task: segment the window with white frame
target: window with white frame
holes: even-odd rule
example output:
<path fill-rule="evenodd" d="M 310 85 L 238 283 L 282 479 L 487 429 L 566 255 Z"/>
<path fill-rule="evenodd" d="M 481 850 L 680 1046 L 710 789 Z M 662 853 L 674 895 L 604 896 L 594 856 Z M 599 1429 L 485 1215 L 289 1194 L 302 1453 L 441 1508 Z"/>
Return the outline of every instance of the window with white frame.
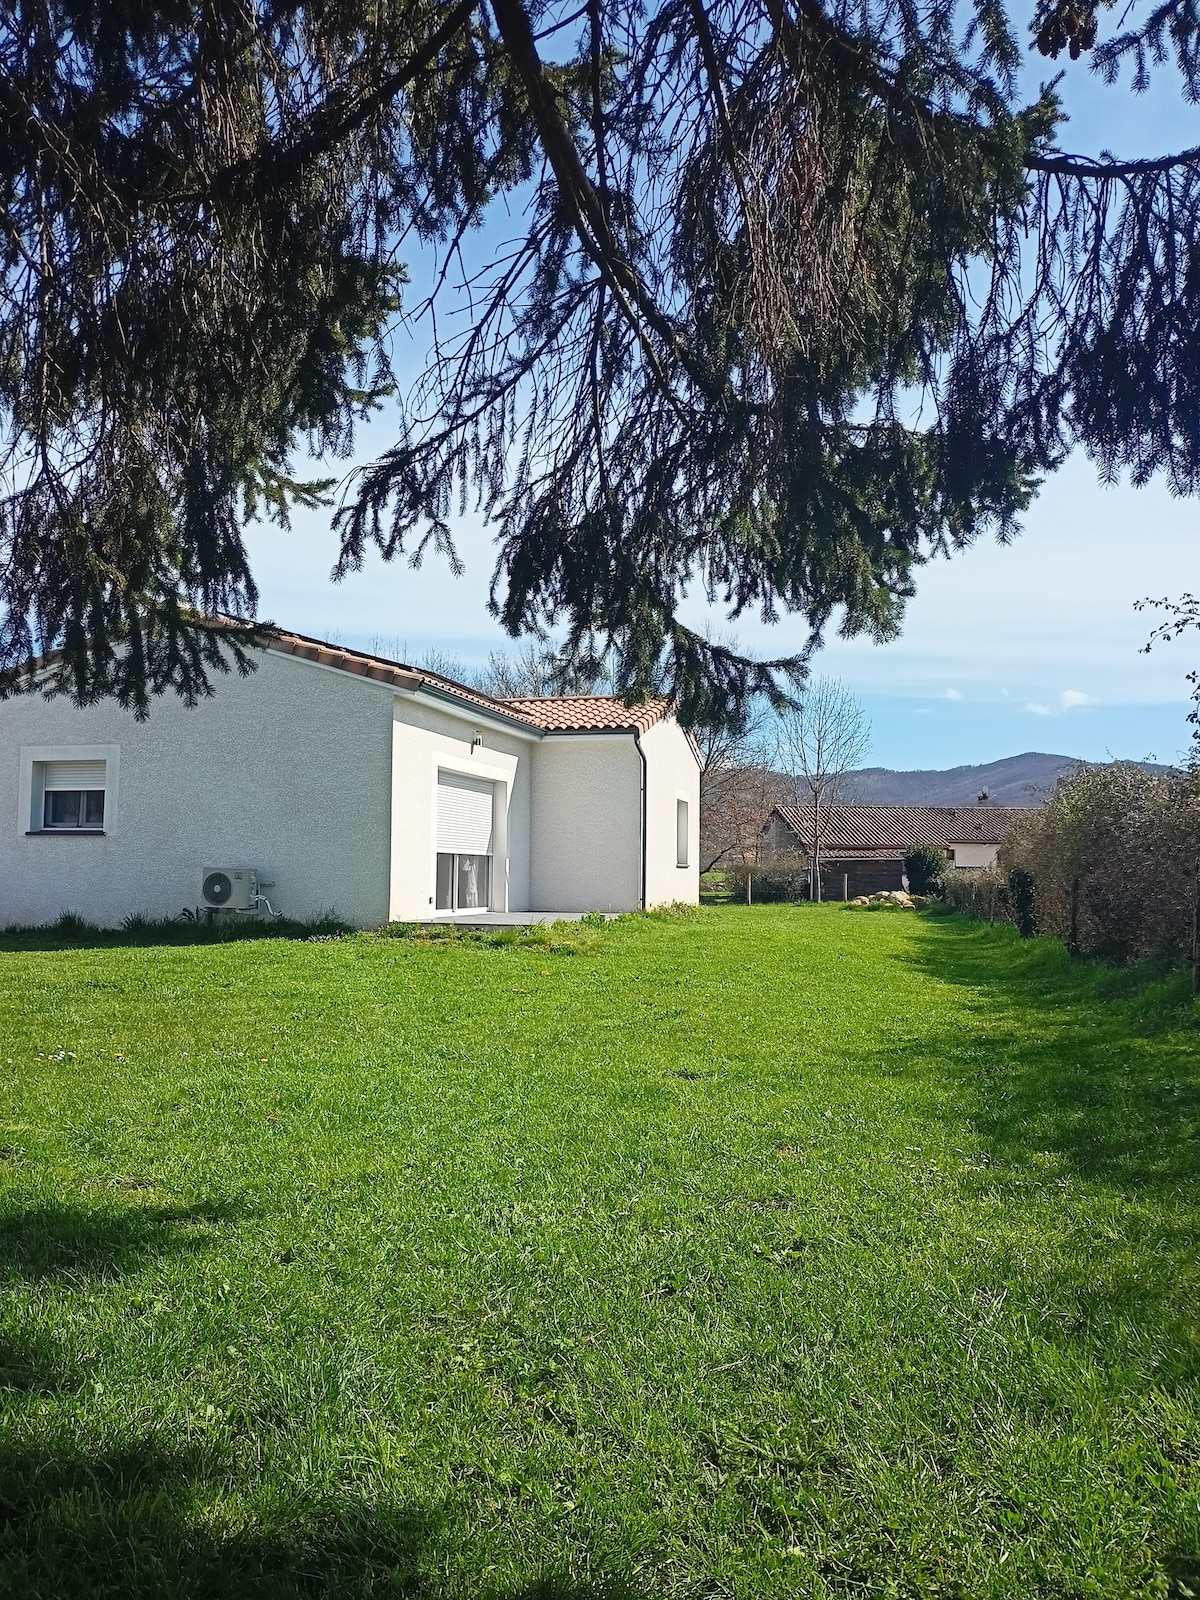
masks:
<path fill-rule="evenodd" d="M 43 831 L 103 831 L 105 822 L 106 764 L 104 760 L 60 760 L 37 763 L 41 804 L 33 819 L 35 829 Z"/>
<path fill-rule="evenodd" d="M 23 746 L 20 752 L 20 830 L 27 835 L 103 835 L 112 832 L 116 816 L 120 747 L 114 744 Z"/>
<path fill-rule="evenodd" d="M 677 868 L 686 868 L 689 864 L 689 808 L 688 801 L 682 798 L 677 800 L 676 812 L 677 834 Z"/>

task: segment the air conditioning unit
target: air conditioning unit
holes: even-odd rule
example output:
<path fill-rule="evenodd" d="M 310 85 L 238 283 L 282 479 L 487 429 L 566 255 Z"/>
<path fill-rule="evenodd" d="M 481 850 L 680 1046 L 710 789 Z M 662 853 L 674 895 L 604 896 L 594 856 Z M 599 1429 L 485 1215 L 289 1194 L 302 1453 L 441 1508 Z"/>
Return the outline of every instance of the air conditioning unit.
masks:
<path fill-rule="evenodd" d="M 257 874 L 251 869 L 243 868 L 209 868 L 203 872 L 201 893 L 204 905 L 209 908 L 245 911 L 255 908 L 258 897 Z"/>

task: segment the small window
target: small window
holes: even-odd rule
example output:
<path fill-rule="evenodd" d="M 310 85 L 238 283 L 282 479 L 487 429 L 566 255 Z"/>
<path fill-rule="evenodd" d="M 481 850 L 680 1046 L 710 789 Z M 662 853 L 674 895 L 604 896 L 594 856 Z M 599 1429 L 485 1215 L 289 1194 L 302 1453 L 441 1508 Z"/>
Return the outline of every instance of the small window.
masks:
<path fill-rule="evenodd" d="M 687 800 L 679 799 L 677 803 L 677 868 L 686 868 L 689 863 L 689 809 Z"/>
<path fill-rule="evenodd" d="M 103 831 L 105 818 L 106 763 L 102 760 L 81 760 L 77 761 L 48 761 L 41 763 L 42 799 L 40 826 L 46 831 L 71 830 Z"/>

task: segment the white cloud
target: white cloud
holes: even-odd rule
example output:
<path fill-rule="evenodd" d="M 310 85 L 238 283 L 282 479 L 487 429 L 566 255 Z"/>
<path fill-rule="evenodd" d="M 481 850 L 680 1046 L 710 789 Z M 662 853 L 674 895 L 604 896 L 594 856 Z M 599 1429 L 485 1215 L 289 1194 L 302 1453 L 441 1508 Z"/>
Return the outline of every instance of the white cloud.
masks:
<path fill-rule="evenodd" d="M 931 715 L 933 710 L 929 707 L 922 707 L 913 707 L 913 715 Z"/>
<path fill-rule="evenodd" d="M 943 690 L 941 698 L 948 701 L 958 702 L 964 698 L 961 692 L 953 688 L 948 687 Z"/>
<path fill-rule="evenodd" d="M 1095 703 L 1093 697 L 1081 691 L 1073 689 L 1065 689 L 1057 696 L 1057 703 L 1053 705 L 1035 701 L 1025 702 L 1024 709 L 1027 713 L 1046 717 L 1064 714 L 1083 706 Z"/>

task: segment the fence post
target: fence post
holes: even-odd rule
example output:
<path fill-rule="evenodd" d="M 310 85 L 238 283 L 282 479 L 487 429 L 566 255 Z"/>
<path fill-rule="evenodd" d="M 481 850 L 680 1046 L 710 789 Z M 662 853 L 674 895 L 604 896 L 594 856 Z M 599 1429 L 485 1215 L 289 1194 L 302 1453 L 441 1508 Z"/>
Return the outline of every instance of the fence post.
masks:
<path fill-rule="evenodd" d="M 1192 917 L 1191 940 L 1192 970 L 1192 992 L 1194 996 L 1200 993 L 1200 856 L 1193 860 L 1192 881 Z"/>
<path fill-rule="evenodd" d="M 753 863 L 747 863 L 747 870 L 746 902 L 749 907 L 752 903 L 752 879 Z"/>
<path fill-rule="evenodd" d="M 843 901 L 848 903 L 848 873 L 843 873 Z"/>
<path fill-rule="evenodd" d="M 1070 919 L 1067 944 L 1068 953 L 1073 956 L 1078 955 L 1078 917 L 1080 882 L 1079 876 L 1075 875 L 1072 880 L 1070 914 Z"/>

